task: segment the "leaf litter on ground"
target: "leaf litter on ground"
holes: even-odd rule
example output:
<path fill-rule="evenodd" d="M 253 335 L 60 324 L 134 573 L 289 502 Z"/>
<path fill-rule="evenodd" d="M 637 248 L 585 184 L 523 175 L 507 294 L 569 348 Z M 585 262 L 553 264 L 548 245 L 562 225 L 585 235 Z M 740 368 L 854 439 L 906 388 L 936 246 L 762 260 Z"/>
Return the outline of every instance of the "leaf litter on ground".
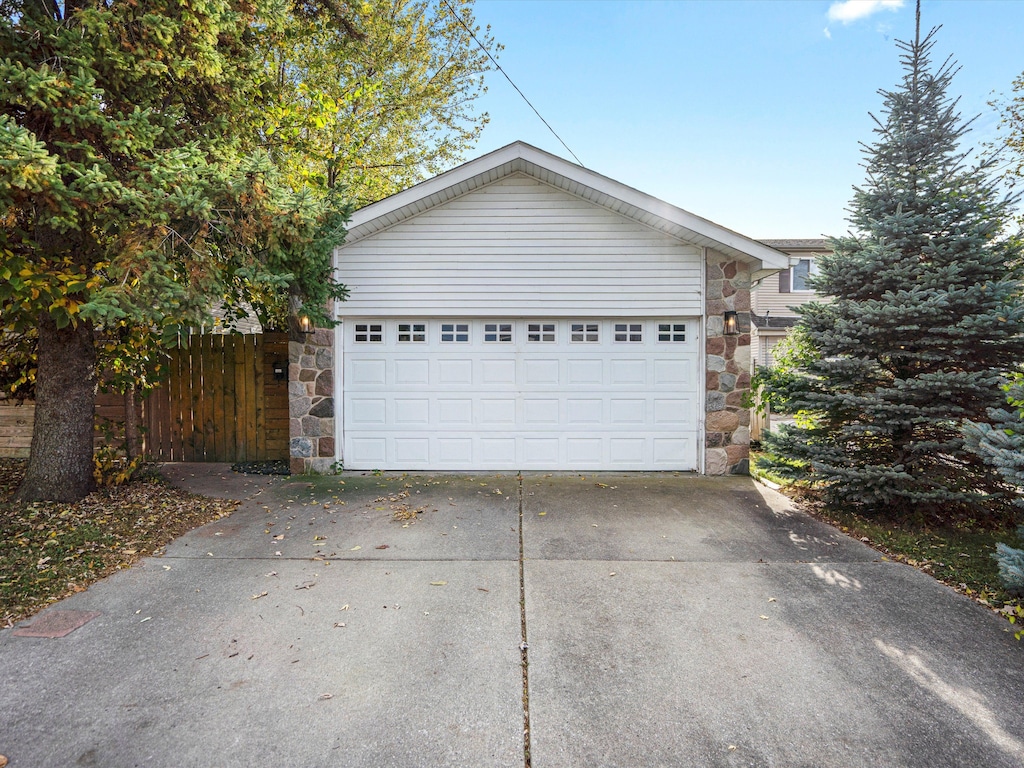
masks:
<path fill-rule="evenodd" d="M 27 460 L 0 458 L 0 626 L 10 627 L 67 595 L 84 590 L 92 583 L 161 550 L 175 538 L 199 526 L 227 516 L 237 508 L 238 501 L 205 498 L 168 486 L 153 469 L 144 469 L 137 478 L 120 486 L 102 488 L 77 503 L 37 502 L 27 503 L 14 501 L 12 496 L 23 478 Z"/>

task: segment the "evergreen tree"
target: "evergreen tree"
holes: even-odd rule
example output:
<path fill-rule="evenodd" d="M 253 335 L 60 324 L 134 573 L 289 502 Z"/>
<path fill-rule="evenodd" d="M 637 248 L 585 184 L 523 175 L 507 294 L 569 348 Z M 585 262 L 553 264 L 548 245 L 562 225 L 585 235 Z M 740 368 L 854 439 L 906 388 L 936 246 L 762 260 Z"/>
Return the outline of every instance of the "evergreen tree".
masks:
<path fill-rule="evenodd" d="M 1017 374 L 1012 384 L 1007 386 L 1007 402 L 1010 408 L 993 408 L 988 412 L 993 424 L 969 422 L 965 424 L 964 432 L 968 447 L 997 469 L 1002 475 L 1019 493 L 1024 487 L 1024 376 Z M 1000 542 L 993 556 L 997 561 L 1001 580 L 1006 588 L 1019 594 L 1024 594 L 1024 549 L 1015 548 Z M 1019 508 L 1024 506 L 1024 499 L 1018 495 L 1015 502 Z M 1019 538 L 1024 542 L 1024 525 L 1018 529 Z"/>
<path fill-rule="evenodd" d="M 935 69 L 930 61 L 936 29 L 921 39 L 919 14 L 914 42 L 898 42 L 905 74 L 897 89 L 879 91 L 884 99 L 883 119 L 876 118 L 875 141 L 865 147 L 866 184 L 856 190 L 850 207 L 852 234 L 831 240 L 833 254 L 820 258 L 815 289 L 833 300 L 802 306 L 802 323 L 818 355 L 783 385 L 783 396 L 808 419 L 765 440 L 770 451 L 807 467 L 828 503 L 855 507 L 867 513 L 948 521 L 956 517 L 993 520 L 1012 516 L 1011 495 L 999 473 L 964 445 L 962 427 L 966 420 L 990 424 L 989 408 L 1000 405 L 1005 371 L 1024 358 L 1024 306 L 1021 302 L 1021 241 L 1005 237 L 1015 199 L 1001 195 L 991 174 L 991 161 L 973 161 L 960 145 L 969 128 L 947 92 L 958 68 L 949 59 Z"/>

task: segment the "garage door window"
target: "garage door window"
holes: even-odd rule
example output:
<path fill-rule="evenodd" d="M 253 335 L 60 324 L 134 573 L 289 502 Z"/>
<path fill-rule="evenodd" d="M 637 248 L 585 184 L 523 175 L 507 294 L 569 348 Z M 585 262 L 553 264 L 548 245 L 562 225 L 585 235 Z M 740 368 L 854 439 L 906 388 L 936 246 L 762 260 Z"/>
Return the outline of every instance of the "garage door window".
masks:
<path fill-rule="evenodd" d="M 686 342 L 686 325 L 673 323 L 659 323 L 658 328 L 658 342 Z"/>
<path fill-rule="evenodd" d="M 599 323 L 571 323 L 571 330 L 570 341 L 576 343 L 595 343 L 599 342 Z"/>
<path fill-rule="evenodd" d="M 555 342 L 556 338 L 555 333 L 555 323 L 529 323 L 527 338 L 529 342 Z"/>
<path fill-rule="evenodd" d="M 513 340 L 513 327 L 511 323 L 485 323 L 484 341 L 490 343 L 511 343 Z"/>
<path fill-rule="evenodd" d="M 398 342 L 404 343 L 411 342 L 426 342 L 426 323 L 398 323 Z"/>
<path fill-rule="evenodd" d="M 441 323 L 441 341 L 448 343 L 454 342 L 459 343 L 468 343 L 470 339 L 469 332 L 469 324 Z"/>
<path fill-rule="evenodd" d="M 383 340 L 383 328 L 382 324 L 356 324 L 354 340 L 359 343 L 381 343 Z"/>
<path fill-rule="evenodd" d="M 615 324 L 615 329 L 614 340 L 617 342 L 626 342 L 635 343 L 642 342 L 642 324 L 636 323 L 632 323 Z"/>

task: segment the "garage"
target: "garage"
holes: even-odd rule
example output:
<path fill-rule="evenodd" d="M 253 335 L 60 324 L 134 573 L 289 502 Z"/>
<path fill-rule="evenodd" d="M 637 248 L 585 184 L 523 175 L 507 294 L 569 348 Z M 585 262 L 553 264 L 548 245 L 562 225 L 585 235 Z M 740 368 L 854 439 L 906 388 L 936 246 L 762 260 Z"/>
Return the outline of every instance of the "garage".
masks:
<path fill-rule="evenodd" d="M 698 318 L 475 319 L 433 320 L 363 318 L 345 320 L 343 427 L 345 466 L 354 469 L 482 469 L 695 470 L 698 466 L 699 420 L 699 383 Z"/>
<path fill-rule="evenodd" d="M 683 470 L 717 474 L 745 471 L 749 448 L 750 282 L 788 266 L 788 257 L 770 247 L 599 174 L 518 141 L 354 212 L 345 242 L 335 250 L 336 278 L 350 289 L 348 300 L 335 304 L 336 329 L 322 329 L 290 346 L 290 422 L 293 471 L 329 471 L 338 464 L 361 470 Z"/>

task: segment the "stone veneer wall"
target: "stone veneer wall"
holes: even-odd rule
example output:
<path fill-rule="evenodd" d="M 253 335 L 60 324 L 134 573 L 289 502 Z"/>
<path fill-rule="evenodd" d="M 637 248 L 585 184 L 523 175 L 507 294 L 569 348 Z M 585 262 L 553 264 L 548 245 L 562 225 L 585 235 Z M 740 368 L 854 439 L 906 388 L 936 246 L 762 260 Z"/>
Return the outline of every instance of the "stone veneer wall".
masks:
<path fill-rule="evenodd" d="M 318 329 L 306 339 L 294 328 L 289 335 L 289 401 L 290 467 L 292 473 L 330 472 L 336 459 L 334 420 L 334 330 Z"/>
<path fill-rule="evenodd" d="M 750 413 L 743 405 L 743 399 L 750 389 L 751 350 L 750 315 L 750 293 L 751 283 L 749 267 L 741 262 L 728 260 L 717 254 L 709 253 L 706 268 L 706 365 L 705 472 L 710 475 L 745 474 L 749 471 Z M 724 335 L 723 313 L 727 310 L 737 310 L 739 335 Z"/>

